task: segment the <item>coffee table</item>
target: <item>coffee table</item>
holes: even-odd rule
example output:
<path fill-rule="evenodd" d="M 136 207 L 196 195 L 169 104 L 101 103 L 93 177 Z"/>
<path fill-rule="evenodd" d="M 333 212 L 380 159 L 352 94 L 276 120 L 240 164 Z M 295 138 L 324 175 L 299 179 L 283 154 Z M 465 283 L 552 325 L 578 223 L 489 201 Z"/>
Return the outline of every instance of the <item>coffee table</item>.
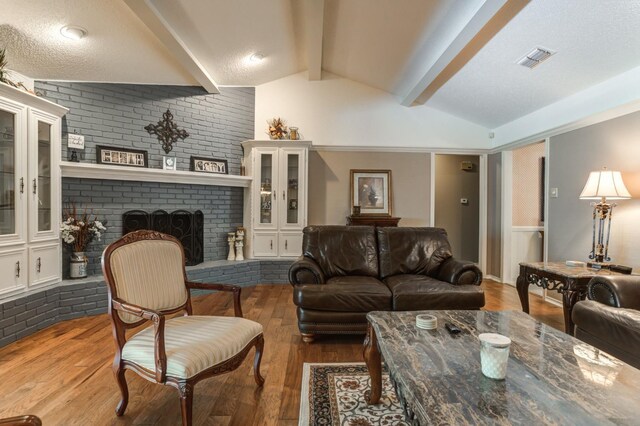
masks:
<path fill-rule="evenodd" d="M 542 324 L 523 312 L 511 311 L 498 312 L 478 311 L 424 311 L 420 312 L 372 312 L 367 315 L 369 325 L 364 350 L 365 359 L 371 378 L 371 389 L 365 396 L 369 404 L 377 404 L 381 395 L 381 355 L 385 361 L 398 396 L 410 421 L 417 425 L 436 424 L 568 424 L 574 425 L 637 424 L 640 418 L 640 371 L 564 333 Z M 495 332 L 511 337 L 512 342 L 506 380 L 496 381 L 481 375 L 478 333 Z M 415 315 L 427 312 L 438 317 L 438 329 L 430 331 L 418 329 L 415 325 Z M 463 331 L 459 335 L 451 336 L 444 327 L 445 322 L 453 323 Z"/>

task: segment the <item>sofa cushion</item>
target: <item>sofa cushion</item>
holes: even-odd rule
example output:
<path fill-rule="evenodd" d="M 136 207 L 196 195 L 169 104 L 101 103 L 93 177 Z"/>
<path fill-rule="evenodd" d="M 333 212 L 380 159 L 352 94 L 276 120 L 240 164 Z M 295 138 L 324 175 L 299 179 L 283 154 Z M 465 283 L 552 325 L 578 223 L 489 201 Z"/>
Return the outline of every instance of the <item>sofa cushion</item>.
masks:
<path fill-rule="evenodd" d="M 377 229 L 380 264 L 380 277 L 385 278 L 393 275 L 406 274 L 417 274 L 435 276 L 441 264 L 452 256 L 451 249 L 445 230 L 440 228 L 383 227 Z"/>
<path fill-rule="evenodd" d="M 353 275 L 378 277 L 378 250 L 375 232 L 373 227 L 363 226 L 309 226 L 304 229 L 303 242 L 303 252 L 304 256 L 312 259 L 319 265 L 327 279 L 331 277 Z"/>
<path fill-rule="evenodd" d="M 368 312 L 378 310 L 391 310 L 391 291 L 381 282 L 374 277 L 352 276 L 350 277 L 337 277 L 328 280 L 326 284 L 311 284 L 295 285 L 293 292 L 293 300 L 296 305 L 303 308 L 324 311 L 349 312 Z"/>
<path fill-rule="evenodd" d="M 396 311 L 462 309 L 478 309 L 485 305 L 484 292 L 480 286 L 472 285 L 453 285 L 427 276 L 406 274 L 393 276 L 382 280 L 392 291 L 392 309 Z"/>

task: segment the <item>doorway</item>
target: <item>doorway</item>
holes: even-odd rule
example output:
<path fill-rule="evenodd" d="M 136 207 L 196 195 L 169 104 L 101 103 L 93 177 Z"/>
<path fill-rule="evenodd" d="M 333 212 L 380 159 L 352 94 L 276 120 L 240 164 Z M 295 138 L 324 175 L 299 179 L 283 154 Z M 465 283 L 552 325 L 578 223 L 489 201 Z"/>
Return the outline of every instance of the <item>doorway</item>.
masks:
<path fill-rule="evenodd" d="M 477 155 L 435 154 L 434 187 L 434 226 L 444 228 L 447 232 L 454 256 L 458 259 L 480 263 L 480 253 L 479 249 L 481 200 L 480 187 L 481 172 L 480 174 L 481 157 Z"/>

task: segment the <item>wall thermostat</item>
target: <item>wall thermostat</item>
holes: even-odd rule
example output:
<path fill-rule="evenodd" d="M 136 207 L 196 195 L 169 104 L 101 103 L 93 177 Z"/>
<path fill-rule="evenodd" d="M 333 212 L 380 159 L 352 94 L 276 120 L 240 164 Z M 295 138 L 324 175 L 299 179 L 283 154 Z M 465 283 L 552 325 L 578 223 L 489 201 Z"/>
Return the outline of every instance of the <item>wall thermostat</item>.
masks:
<path fill-rule="evenodd" d="M 465 171 L 469 171 L 473 170 L 473 163 L 470 161 L 461 161 L 460 165 L 460 169 Z"/>

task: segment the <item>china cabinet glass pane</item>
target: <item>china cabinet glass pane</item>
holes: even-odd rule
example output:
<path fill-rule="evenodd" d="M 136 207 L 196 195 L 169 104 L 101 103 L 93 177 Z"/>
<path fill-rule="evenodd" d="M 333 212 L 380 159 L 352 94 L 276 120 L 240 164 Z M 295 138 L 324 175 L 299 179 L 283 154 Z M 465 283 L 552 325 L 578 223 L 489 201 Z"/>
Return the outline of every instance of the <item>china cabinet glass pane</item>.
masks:
<path fill-rule="evenodd" d="M 287 224 L 298 224 L 298 193 L 299 171 L 299 154 L 289 154 L 287 157 L 287 195 L 286 199 L 287 203 Z"/>
<path fill-rule="evenodd" d="M 37 186 L 38 208 L 38 231 L 46 231 L 51 230 L 51 150 L 51 125 L 43 122 L 38 122 L 38 167 Z"/>
<path fill-rule="evenodd" d="M 267 224 L 272 223 L 272 198 L 273 200 L 272 191 L 272 176 L 273 158 L 272 154 L 261 154 L 261 159 L 260 163 L 261 167 L 260 174 L 261 178 L 260 197 L 260 223 Z"/>
<path fill-rule="evenodd" d="M 16 232 L 15 217 L 16 213 L 15 194 L 15 119 L 14 114 L 0 110 L 0 235 L 13 234 Z"/>

